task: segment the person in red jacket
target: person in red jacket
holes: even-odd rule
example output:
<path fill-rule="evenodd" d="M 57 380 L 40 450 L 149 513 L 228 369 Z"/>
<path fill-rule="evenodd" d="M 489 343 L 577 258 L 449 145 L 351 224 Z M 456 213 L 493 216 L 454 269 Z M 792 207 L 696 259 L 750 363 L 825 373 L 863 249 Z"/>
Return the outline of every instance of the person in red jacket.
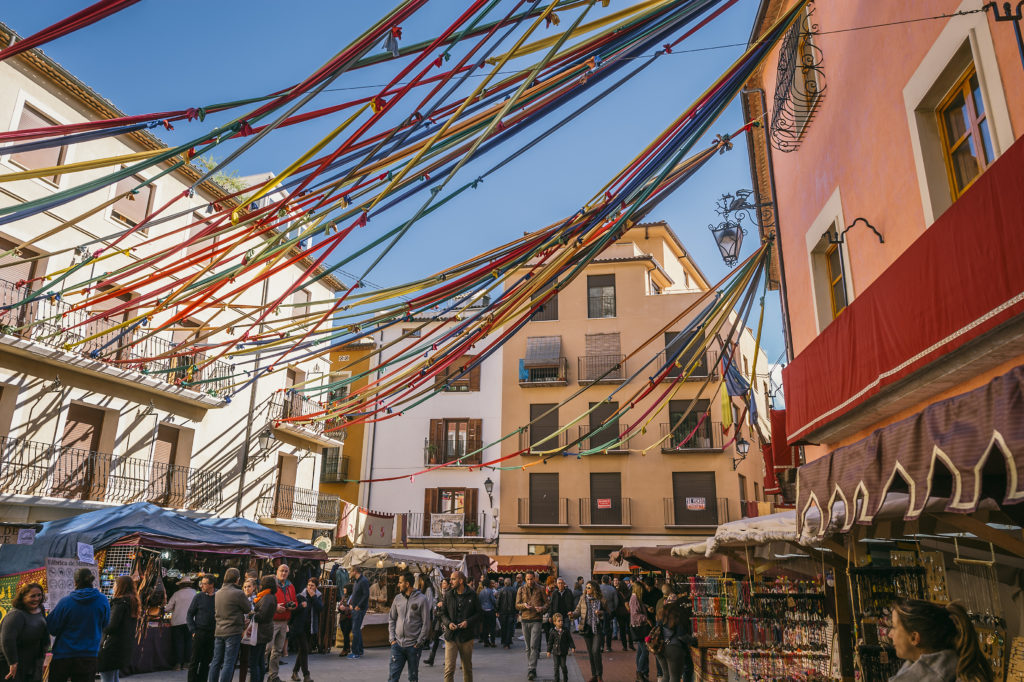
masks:
<path fill-rule="evenodd" d="M 292 613 L 298 606 L 295 587 L 288 578 L 291 570 L 288 565 L 282 562 L 276 569 L 277 590 L 275 594 L 277 604 L 273 622 L 273 637 L 271 641 L 272 649 L 268 669 L 270 682 L 280 682 L 279 672 L 280 660 L 284 654 L 287 639 L 288 625 Z"/>

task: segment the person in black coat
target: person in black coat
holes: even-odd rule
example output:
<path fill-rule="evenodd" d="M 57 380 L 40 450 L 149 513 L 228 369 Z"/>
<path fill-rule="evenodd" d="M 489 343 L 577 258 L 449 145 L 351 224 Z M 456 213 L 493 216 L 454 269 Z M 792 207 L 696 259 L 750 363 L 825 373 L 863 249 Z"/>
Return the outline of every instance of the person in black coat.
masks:
<path fill-rule="evenodd" d="M 111 616 L 108 624 L 104 629 L 98 659 L 97 670 L 101 673 L 102 682 L 118 682 L 120 669 L 127 667 L 130 662 L 141 606 L 134 582 L 129 576 L 119 576 L 115 582 L 113 596 L 111 600 Z"/>
<path fill-rule="evenodd" d="M 318 588 L 318 579 L 310 578 L 307 583 L 307 587 L 296 595 L 297 608 L 293 611 L 289 625 L 290 650 L 296 654 L 292 677 L 294 680 L 301 669 L 305 680 L 310 680 L 310 675 L 308 667 L 308 655 L 317 637 L 319 631 L 320 615 L 323 609 L 322 595 Z"/>
<path fill-rule="evenodd" d="M 562 613 L 556 611 L 551 618 L 552 627 L 548 634 L 547 644 L 549 657 L 553 658 L 554 676 L 555 682 L 568 682 L 567 657 L 575 651 L 575 645 L 566 620 Z M 564 587 L 564 580 L 558 580 Z M 571 590 L 567 590 L 571 596 Z"/>
<path fill-rule="evenodd" d="M 273 618 L 276 612 L 277 604 L 275 595 L 277 590 L 277 583 L 274 575 L 267 575 L 262 578 L 259 591 L 254 598 L 254 605 L 253 622 L 257 630 L 257 637 L 256 644 L 252 646 L 249 658 L 249 674 L 252 682 L 263 682 L 266 672 L 266 648 L 273 635 Z"/>
<path fill-rule="evenodd" d="M 43 667 L 45 656 L 50 644 L 50 639 L 42 606 L 44 599 L 43 587 L 38 583 L 30 583 L 19 588 L 12 601 L 12 607 L 0 623 L 0 680 L 12 680 L 12 682 L 40 682 L 43 678 Z"/>

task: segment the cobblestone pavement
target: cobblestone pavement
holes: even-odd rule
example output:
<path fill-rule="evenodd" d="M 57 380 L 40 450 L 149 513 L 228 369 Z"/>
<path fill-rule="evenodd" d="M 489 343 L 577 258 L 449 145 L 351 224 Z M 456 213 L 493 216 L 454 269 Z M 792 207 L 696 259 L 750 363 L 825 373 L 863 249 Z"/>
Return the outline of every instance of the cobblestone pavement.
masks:
<path fill-rule="evenodd" d="M 384 682 L 388 677 L 389 651 L 384 648 L 368 648 L 362 659 L 351 661 L 340 657 L 335 653 L 310 656 L 310 672 L 314 682 L 332 682 L 344 680 L 360 681 L 369 680 Z M 523 642 L 517 639 L 511 650 L 475 647 L 473 657 L 474 681 L 479 682 L 525 682 L 527 669 Z M 153 673 L 134 675 L 129 678 L 132 682 L 185 682 L 187 675 L 185 671 L 165 671 Z M 427 667 L 421 660 L 419 682 L 437 682 L 443 679 L 443 649 L 439 649 L 434 667 Z M 549 682 L 553 680 L 553 668 L 550 660 L 543 653 L 538 664 L 538 682 Z M 579 668 L 571 658 L 568 663 L 569 682 L 583 682 L 587 679 L 580 674 Z M 633 673 L 624 679 L 605 675 L 605 682 L 632 682 Z M 282 673 L 286 670 L 290 673 L 294 658 L 289 657 L 287 666 L 282 664 Z M 461 666 L 455 674 L 455 682 L 462 682 Z M 407 673 L 403 673 L 401 680 L 407 680 Z M 582 664 L 586 666 L 585 653 Z M 582 639 L 577 643 L 582 647 Z"/>

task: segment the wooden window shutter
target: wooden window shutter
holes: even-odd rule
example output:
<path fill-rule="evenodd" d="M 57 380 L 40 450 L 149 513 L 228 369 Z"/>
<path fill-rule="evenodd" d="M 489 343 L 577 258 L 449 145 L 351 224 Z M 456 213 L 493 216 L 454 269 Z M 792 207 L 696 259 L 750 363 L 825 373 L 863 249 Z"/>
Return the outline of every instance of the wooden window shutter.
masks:
<path fill-rule="evenodd" d="M 465 522 L 477 522 L 478 502 L 478 496 L 479 490 L 476 488 L 466 488 L 465 491 L 464 503 L 465 515 Z"/>
<path fill-rule="evenodd" d="M 91 451 L 96 451 L 99 446 L 100 431 L 103 420 L 103 412 L 98 409 L 78 404 L 73 402 L 69 407 L 62 442 L 62 447 Z"/>
<path fill-rule="evenodd" d="M 467 451 L 471 452 L 478 449 L 483 445 L 482 440 L 482 419 L 469 419 L 467 433 Z M 465 463 L 470 464 L 479 464 L 482 460 L 482 451 L 476 454 L 466 458 Z"/>
<path fill-rule="evenodd" d="M 481 377 L 481 365 L 479 364 L 468 373 L 468 391 L 480 391 Z M 477 358 L 474 356 L 468 359 L 469 362 L 473 361 Z"/>
<path fill-rule="evenodd" d="M 441 461 L 441 458 L 444 453 L 445 441 L 444 419 L 431 419 L 429 424 L 428 441 L 428 462 L 432 459 L 436 463 Z"/>
<path fill-rule="evenodd" d="M 439 503 L 439 492 L 437 488 L 429 488 L 424 490 L 424 501 L 423 535 L 430 536 L 431 514 L 437 512 Z"/>

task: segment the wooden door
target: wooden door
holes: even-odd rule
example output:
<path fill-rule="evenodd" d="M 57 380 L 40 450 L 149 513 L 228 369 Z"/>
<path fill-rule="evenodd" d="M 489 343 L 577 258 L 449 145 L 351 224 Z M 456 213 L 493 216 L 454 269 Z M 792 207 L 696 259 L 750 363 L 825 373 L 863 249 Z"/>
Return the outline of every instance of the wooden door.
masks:
<path fill-rule="evenodd" d="M 559 524 L 559 498 L 558 473 L 531 473 L 529 481 L 529 524 Z"/>
<path fill-rule="evenodd" d="M 187 487 L 187 468 L 178 465 L 179 430 L 168 425 L 160 424 L 157 431 L 150 473 L 150 501 L 158 505 L 174 508 L 181 508 L 185 506 Z"/>
<path fill-rule="evenodd" d="M 69 406 L 64 430 L 52 480 L 52 491 L 57 496 L 72 499 L 102 500 L 109 468 L 109 456 L 98 453 L 104 412 L 99 409 L 75 403 Z"/>
<path fill-rule="evenodd" d="M 621 445 L 615 445 L 619 435 L 619 423 L 617 418 L 611 419 L 619 410 L 618 402 L 604 402 L 599 404 L 590 403 L 590 408 L 594 410 L 589 414 L 589 429 L 591 433 L 601 430 L 587 439 L 586 448 L 594 448 L 610 442 L 617 448 L 625 447 Z M 602 428 L 602 422 L 612 419 Z"/>
<path fill-rule="evenodd" d="M 292 518 L 295 501 L 295 484 L 297 461 L 295 457 L 279 454 L 277 470 L 277 490 L 275 498 L 275 518 Z"/>
<path fill-rule="evenodd" d="M 590 473 L 591 496 L 590 503 L 590 513 L 591 523 L 595 525 L 620 525 L 622 521 L 621 474 L 618 472 Z"/>
<path fill-rule="evenodd" d="M 673 486 L 674 520 L 676 525 L 711 526 L 728 521 L 728 519 L 719 519 L 715 476 L 715 472 L 672 472 Z"/>

